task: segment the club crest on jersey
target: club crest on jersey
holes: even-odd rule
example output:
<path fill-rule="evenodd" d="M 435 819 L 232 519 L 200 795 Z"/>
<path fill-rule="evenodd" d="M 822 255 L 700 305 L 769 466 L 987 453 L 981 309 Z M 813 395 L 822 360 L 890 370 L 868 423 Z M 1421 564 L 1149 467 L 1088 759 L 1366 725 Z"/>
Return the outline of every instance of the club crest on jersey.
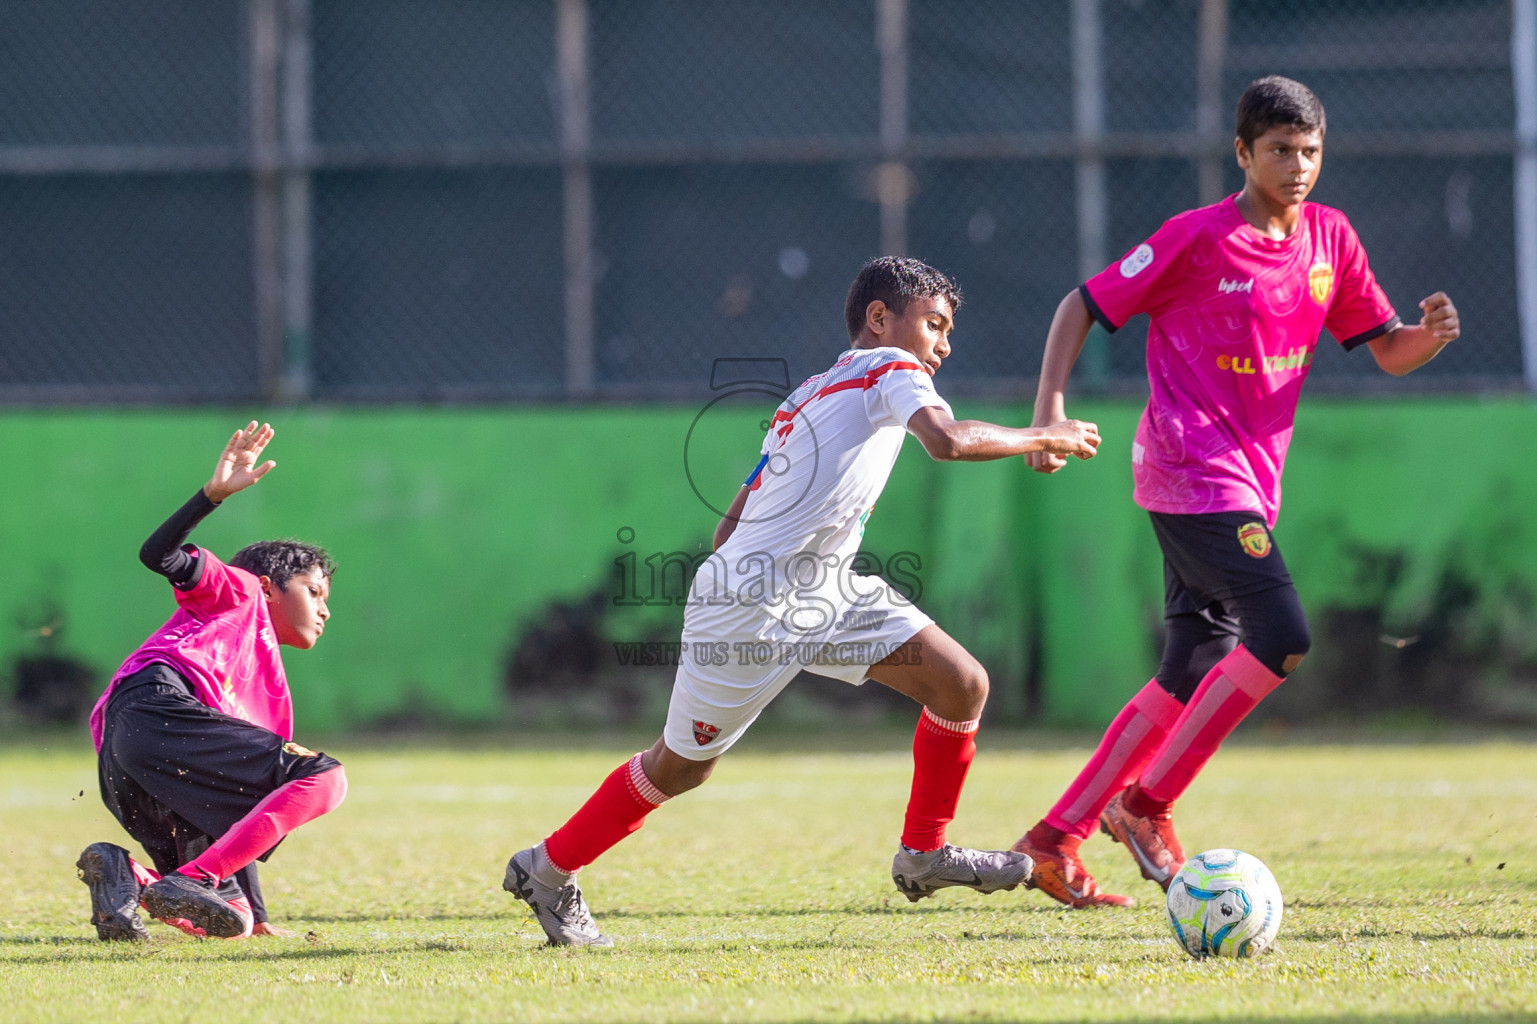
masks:
<path fill-rule="evenodd" d="M 701 721 L 692 722 L 694 737 L 697 744 L 701 746 L 707 745 L 717 737 L 720 731 L 718 727 Z"/>
<path fill-rule="evenodd" d="M 1334 271 L 1331 265 L 1327 263 L 1320 263 L 1313 266 L 1308 273 L 1308 283 L 1310 295 L 1314 301 L 1320 304 L 1325 303 L 1332 289 L 1334 278 Z"/>
<path fill-rule="evenodd" d="M 1121 275 L 1125 278 L 1134 277 L 1152 263 L 1154 256 L 1153 248 L 1148 243 L 1142 243 L 1126 256 L 1119 265 Z"/>
<path fill-rule="evenodd" d="M 1251 522 L 1243 525 L 1237 531 L 1238 539 L 1245 553 L 1255 558 L 1264 558 L 1270 553 L 1272 546 L 1270 535 L 1265 526 L 1258 522 Z"/>
<path fill-rule="evenodd" d="M 283 751 L 293 756 L 312 757 L 318 756 L 315 752 L 295 742 L 289 741 L 284 744 Z"/>

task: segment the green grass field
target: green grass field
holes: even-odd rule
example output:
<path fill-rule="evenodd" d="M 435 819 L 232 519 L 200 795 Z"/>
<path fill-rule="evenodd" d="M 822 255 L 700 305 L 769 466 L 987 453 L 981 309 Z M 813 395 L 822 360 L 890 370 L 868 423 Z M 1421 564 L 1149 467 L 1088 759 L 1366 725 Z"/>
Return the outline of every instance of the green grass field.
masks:
<path fill-rule="evenodd" d="M 947 892 L 915 906 L 894 893 L 888 873 L 909 778 L 904 736 L 862 737 L 863 752 L 832 755 L 790 749 L 773 737 L 750 737 L 704 788 L 660 809 L 645 828 L 584 874 L 584 888 L 614 950 L 548 950 L 537 925 L 499 886 L 506 857 L 559 823 L 638 742 L 578 750 L 335 743 L 326 748 L 347 763 L 352 792 L 341 810 L 293 835 L 262 872 L 272 916 L 295 937 L 199 942 L 152 923 L 153 941 L 136 947 L 96 941 L 72 862 L 91 840 L 127 841 L 101 806 L 86 740 L 0 750 L 0 831 L 11 881 L 0 904 L 0 1018 L 11 1021 L 431 1021 L 1320 1020 L 1533 1019 L 1537 1007 L 1537 747 L 1528 743 L 1238 746 L 1224 752 L 1181 805 L 1182 836 L 1191 849 L 1237 845 L 1273 867 L 1288 901 L 1278 950 L 1256 961 L 1191 962 L 1169 939 L 1158 891 L 1138 878 L 1127 854 L 1098 837 L 1084 851 L 1103 885 L 1143 899 L 1134 911 L 1063 912 L 1040 894 Z M 966 845 L 1008 845 L 1044 808 L 1085 756 L 1083 749 L 1039 749 L 1033 737 L 986 735 L 951 838 Z"/>

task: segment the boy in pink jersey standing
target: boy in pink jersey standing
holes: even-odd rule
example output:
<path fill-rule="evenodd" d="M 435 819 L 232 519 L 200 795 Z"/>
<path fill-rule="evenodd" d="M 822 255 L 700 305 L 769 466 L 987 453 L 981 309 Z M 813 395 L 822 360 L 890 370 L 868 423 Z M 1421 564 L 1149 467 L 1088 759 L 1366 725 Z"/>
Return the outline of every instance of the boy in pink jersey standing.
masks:
<path fill-rule="evenodd" d="M 347 789 L 341 763 L 292 742 L 292 702 L 278 646 L 313 647 L 329 618 L 328 597 L 334 563 L 321 548 L 295 541 L 268 541 L 247 546 L 225 564 L 207 550 L 184 542 L 194 527 L 226 498 L 254 484 L 276 465 L 257 462 L 275 431 L 253 421 L 226 444 L 211 479 L 147 539 L 139 555 L 146 566 L 170 580 L 179 610 L 122 664 L 93 710 L 90 721 L 104 803 L 155 864 L 153 871 L 135 862 L 124 848 L 102 841 L 86 848 L 76 866 L 91 891 L 92 922 L 102 940 L 141 940 L 148 936 L 137 910 L 141 904 L 156 918 L 196 934 L 221 937 L 280 933 L 267 923 L 254 861 L 266 858 L 290 830 L 338 807 Z"/>
<path fill-rule="evenodd" d="M 1149 512 L 1165 561 L 1165 645 L 1158 673 L 1115 718 L 1094 755 L 1054 807 L 1013 847 L 1036 860 L 1034 885 L 1069 906 L 1131 905 L 1132 899 L 1100 891 L 1077 854 L 1095 824 L 1132 853 L 1144 877 L 1166 888 L 1186 859 L 1172 824 L 1171 807 L 1238 723 L 1304 659 L 1311 642 L 1306 619 L 1272 532 L 1280 506 L 1280 481 L 1300 391 L 1323 327 L 1350 350 L 1365 344 L 1383 370 L 1401 376 L 1425 364 L 1459 334 L 1457 311 L 1441 291 L 1420 302 L 1421 322 L 1404 326 L 1376 283 L 1363 247 L 1343 213 L 1305 201 L 1321 169 L 1326 114 L 1311 90 L 1290 79 L 1269 76 L 1251 84 L 1238 103 L 1235 151 L 1246 185 L 1235 197 L 1169 219 L 1152 237 L 1062 300 L 1048 334 L 1035 409 L 1036 424 L 1063 420 L 1065 385 L 1093 320 L 1113 332 L 1138 313 L 1150 314 L 1146 359 L 1151 393 L 1133 444 L 1134 500 Z M 1039 472 L 1056 473 L 1066 461 L 1050 453 L 1026 456 Z"/>
<path fill-rule="evenodd" d="M 989 687 L 986 671 L 958 642 L 881 579 L 853 572 L 865 525 L 909 432 L 938 460 L 987 460 L 1040 451 L 1091 458 L 1100 440 L 1094 425 L 1074 421 L 1023 429 L 955 418 L 931 383 L 949 349 L 959 290 L 947 276 L 913 258 L 883 257 L 866 264 L 851 286 L 844 308 L 850 346 L 828 370 L 801 383 L 770 420 L 758 462 L 714 531 L 714 550 L 691 584 L 682 636 L 682 654 L 662 735 L 652 747 L 618 766 L 567 822 L 538 844 L 512 855 L 503 887 L 530 906 L 553 945 L 612 945 L 594 924 L 574 875 L 638 828 L 662 802 L 704 784 L 719 759 L 801 669 L 856 685 L 873 678 L 923 705 L 913 743 L 914 770 L 907 812 L 891 874 L 898 890 L 915 902 L 944 887 L 963 886 L 985 893 L 1016 888 L 1030 879 L 1031 860 L 1017 852 L 971 850 L 945 842 L 975 749 L 974 739 Z"/>

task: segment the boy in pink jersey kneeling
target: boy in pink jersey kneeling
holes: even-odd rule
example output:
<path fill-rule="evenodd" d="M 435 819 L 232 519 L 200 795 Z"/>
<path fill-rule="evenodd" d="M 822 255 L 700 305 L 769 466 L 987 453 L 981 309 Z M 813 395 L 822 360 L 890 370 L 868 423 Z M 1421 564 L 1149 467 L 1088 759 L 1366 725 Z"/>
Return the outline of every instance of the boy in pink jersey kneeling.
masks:
<path fill-rule="evenodd" d="M 714 552 L 697 571 L 687 600 L 679 666 L 662 736 L 652 747 L 617 767 L 572 818 L 541 842 L 512 856 L 503 887 L 530 905 L 552 945 L 612 945 L 593 922 L 574 874 L 635 830 L 660 803 L 703 784 L 720 757 L 801 669 L 856 685 L 871 677 L 924 705 L 913 743 L 914 775 L 892 880 L 914 902 L 950 885 L 991 893 L 1029 883 L 1032 861 L 1018 852 L 965 850 L 944 841 L 976 748 L 974 738 L 989 686 L 986 671 L 963 647 L 883 580 L 853 572 L 864 527 L 909 432 L 935 460 L 986 460 L 1039 451 L 1090 458 L 1100 441 L 1094 425 L 1074 421 L 1023 429 L 953 418 L 951 408 L 934 390 L 933 377 L 948 354 L 959 289 L 946 275 L 912 258 L 884 257 L 866 264 L 852 285 L 844 309 L 850 347 L 829 369 L 801 384 L 774 413 L 755 468 L 714 530 Z"/>
<path fill-rule="evenodd" d="M 274 431 L 253 421 L 231 437 L 209 482 L 152 534 L 139 552 L 144 565 L 170 580 L 179 610 L 122 664 L 93 710 L 90 725 L 98 755 L 101 796 L 110 811 L 149 854 L 154 870 L 134 862 L 126 849 L 104 841 L 87 847 L 76 865 L 91 890 L 92 922 L 102 940 L 141 940 L 148 936 L 137 910 L 141 904 L 156 918 L 193 934 L 222 937 L 283 933 L 268 924 L 255 867 L 296 827 L 336 808 L 347 790 L 341 763 L 292 742 L 292 702 L 278 646 L 313 647 L 329 618 L 328 597 L 334 562 L 321 548 L 289 540 L 261 542 L 240 550 L 227 565 L 206 550 L 184 542 L 194 527 L 223 500 L 259 481 L 276 463 L 257 463 Z"/>
<path fill-rule="evenodd" d="M 1130 898 L 1101 892 L 1077 853 L 1095 824 L 1132 853 L 1144 877 L 1166 889 L 1186 858 L 1172 826 L 1171 807 L 1239 722 L 1301 662 L 1311 646 L 1307 622 L 1272 531 L 1280 507 L 1280 481 L 1300 391 L 1323 327 L 1348 350 L 1365 344 L 1383 370 L 1401 376 L 1425 364 L 1459 334 L 1457 311 L 1443 292 L 1422 300 L 1420 324 L 1404 325 L 1377 284 L 1361 244 L 1343 213 L 1305 201 L 1320 171 L 1326 122 L 1323 107 L 1310 90 L 1289 78 L 1271 77 L 1252 82 L 1238 104 L 1235 152 L 1246 179 L 1241 193 L 1170 219 L 1152 237 L 1062 300 L 1049 331 L 1035 409 L 1036 424 L 1063 419 L 1065 384 L 1093 321 L 1113 332 L 1138 313 L 1149 313 L 1147 360 L 1151 394 L 1133 445 L 1135 502 L 1149 512 L 1165 561 L 1165 644 L 1159 671 L 1112 722 L 1096 753 L 1054 807 L 1013 847 L 1036 860 L 1035 885 L 1069 906 L 1130 905 Z M 1027 456 L 1038 472 L 1055 473 L 1066 462 L 1053 454 Z"/>

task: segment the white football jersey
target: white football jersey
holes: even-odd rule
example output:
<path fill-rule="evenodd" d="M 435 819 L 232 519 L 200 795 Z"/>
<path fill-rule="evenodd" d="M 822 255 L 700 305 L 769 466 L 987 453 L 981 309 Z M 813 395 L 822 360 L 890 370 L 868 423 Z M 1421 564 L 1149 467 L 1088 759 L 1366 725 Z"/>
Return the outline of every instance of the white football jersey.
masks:
<path fill-rule="evenodd" d="M 939 407 L 950 413 L 950 406 L 935 392 L 931 375 L 913 354 L 898 348 L 850 349 L 826 372 L 813 376 L 797 387 L 775 412 L 763 444 L 760 463 L 745 483 L 752 489 L 734 532 L 697 572 L 690 600 L 691 612 L 701 604 L 773 605 L 790 590 L 821 589 L 831 578 L 849 572 L 868 517 L 884 487 L 901 448 L 909 419 L 923 407 Z"/>

